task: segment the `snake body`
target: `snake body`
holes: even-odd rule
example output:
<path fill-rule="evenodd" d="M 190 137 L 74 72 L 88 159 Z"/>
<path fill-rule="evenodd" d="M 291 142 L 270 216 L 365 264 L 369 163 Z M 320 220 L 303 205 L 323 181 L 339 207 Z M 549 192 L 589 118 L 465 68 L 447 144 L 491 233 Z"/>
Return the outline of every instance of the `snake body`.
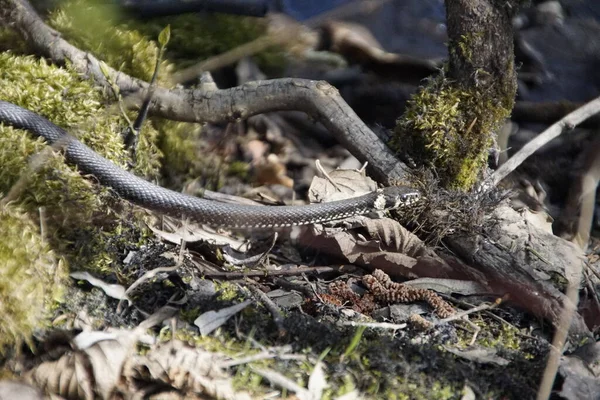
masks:
<path fill-rule="evenodd" d="M 142 207 L 176 217 L 188 217 L 198 222 L 217 227 L 242 228 L 272 228 L 311 224 L 335 220 L 408 205 L 419 198 L 419 193 L 413 189 L 401 186 L 395 186 L 371 192 L 365 195 L 344 200 L 300 206 L 256 206 L 221 203 L 179 193 L 153 184 L 130 173 L 104 158 L 57 126 L 38 114 L 8 102 L 0 101 L 0 122 L 21 129 L 27 130 L 53 144 L 59 141 L 64 145 L 64 151 L 67 162 L 76 165 L 82 173 L 95 176 L 101 184 L 111 188 L 121 197 Z"/>

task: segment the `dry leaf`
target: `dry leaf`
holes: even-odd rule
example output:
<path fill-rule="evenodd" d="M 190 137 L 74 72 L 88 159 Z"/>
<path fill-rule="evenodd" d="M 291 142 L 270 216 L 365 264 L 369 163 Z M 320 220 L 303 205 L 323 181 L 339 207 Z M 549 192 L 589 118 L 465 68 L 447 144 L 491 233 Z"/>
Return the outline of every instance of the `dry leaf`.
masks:
<path fill-rule="evenodd" d="M 192 243 L 200 241 L 204 241 L 218 246 L 229 245 L 239 251 L 246 251 L 248 243 L 224 234 L 219 233 L 215 230 L 208 227 L 201 227 L 196 224 L 188 223 L 183 226 L 179 226 L 172 232 L 163 230 L 150 226 L 150 228 L 156 236 L 170 243 L 180 245 L 184 241 L 187 243 Z"/>
<path fill-rule="evenodd" d="M 406 229 L 396 221 L 386 218 L 379 219 L 365 219 L 362 224 L 372 238 L 376 238 L 387 251 L 396 251 L 404 253 L 409 256 L 414 257 L 427 256 L 439 259 L 434 251 L 429 248 L 415 235 Z"/>
<path fill-rule="evenodd" d="M 452 348 L 445 346 L 443 346 L 445 350 L 457 356 L 465 359 L 471 361 L 481 364 L 494 364 L 500 366 L 505 366 L 509 364 L 509 361 L 497 355 L 497 351 L 494 349 L 481 347 L 464 350 L 460 350 Z"/>
<path fill-rule="evenodd" d="M 26 380 L 46 393 L 56 394 L 63 397 L 89 400 L 94 399 L 94 385 L 93 374 L 86 355 L 79 352 L 64 355 L 56 361 L 45 362 L 27 372 L 24 376 Z"/>
<path fill-rule="evenodd" d="M 200 332 L 203 336 L 207 335 L 225 323 L 228 319 L 248 306 L 253 301 L 247 300 L 247 301 L 228 307 L 222 309 L 218 311 L 209 311 L 204 313 L 197 318 L 194 323 L 200 330 Z"/>
<path fill-rule="evenodd" d="M 418 83 L 431 74 L 436 73 L 440 63 L 439 61 L 392 53 L 385 51 L 369 30 L 360 24 L 337 21 L 329 21 L 322 27 L 323 37 L 322 42 L 329 45 L 327 49 L 340 54 L 351 63 L 362 65 L 366 69 L 376 73 L 382 77 L 386 77 L 405 82 Z"/>
<path fill-rule="evenodd" d="M 315 365 L 313 371 L 309 377 L 308 386 L 309 399 L 305 400 L 317 400 L 321 399 L 324 391 L 328 387 L 327 382 L 325 374 L 323 368 L 323 363 L 319 360 Z M 303 398 L 299 396 L 299 398 Z"/>
<path fill-rule="evenodd" d="M 87 272 L 83 271 L 81 272 L 73 272 L 69 274 L 71 278 L 80 280 L 84 280 L 91 284 L 92 286 L 97 287 L 104 291 L 106 295 L 112 298 L 119 300 L 127 300 L 131 305 L 131 300 L 125 295 L 126 289 L 122 285 L 116 284 L 110 284 L 105 282 L 100 279 L 96 278 Z"/>
<path fill-rule="evenodd" d="M 221 369 L 220 364 L 224 360 L 224 356 L 217 353 L 212 353 L 187 346 L 182 342 L 177 340 L 162 344 L 148 352 L 145 357 L 138 357 L 135 365 L 129 366 L 131 377 L 137 378 L 144 377 L 146 370 L 152 379 L 172 386 L 184 392 L 191 392 L 217 399 L 232 400 L 245 400 L 250 398 L 246 393 L 236 393 L 232 387 L 231 378 Z"/>
<path fill-rule="evenodd" d="M 363 195 L 376 190 L 377 186 L 376 182 L 361 172 L 354 170 L 346 170 L 338 169 L 328 173 L 329 179 L 318 177 L 314 177 L 308 192 L 310 202 L 315 203 L 335 201 Z"/>
<path fill-rule="evenodd" d="M 260 185 L 267 184 L 279 184 L 289 188 L 293 188 L 293 180 L 287 176 L 287 168 L 279 159 L 275 154 L 269 154 L 269 156 L 261 161 L 256 162 L 255 166 L 254 179 L 255 182 Z"/>
<path fill-rule="evenodd" d="M 125 362 L 134 354 L 138 341 L 144 334 L 145 330 L 159 323 L 173 315 L 174 309 L 170 307 L 163 307 L 141 323 L 138 327 L 131 330 L 120 330 L 112 332 L 84 332 L 77 336 L 73 342 L 82 346 L 75 351 L 66 353 L 56 360 L 43 362 L 25 373 L 24 376 L 27 381 L 49 394 L 53 394 L 68 398 L 86 399 L 93 399 L 99 397 L 103 399 L 109 399 L 118 391 Z"/>
<path fill-rule="evenodd" d="M 43 400 L 44 398 L 41 392 L 37 389 L 27 384 L 21 382 L 5 380 L 1 380 L 0 383 L 0 400 L 11 400 L 15 399 L 22 400 Z"/>
<path fill-rule="evenodd" d="M 251 140 L 246 143 L 244 151 L 246 158 L 251 160 L 251 163 L 256 163 L 265 157 L 269 146 L 264 142 L 260 140 Z"/>
<path fill-rule="evenodd" d="M 388 218 L 373 220 L 363 217 L 352 218 L 351 223 L 358 227 L 342 230 L 338 228 L 316 227 L 304 231 L 299 238 L 300 243 L 320 250 L 332 256 L 344 259 L 348 262 L 366 267 L 371 270 L 380 269 L 392 276 L 397 277 L 415 278 L 420 277 L 459 277 L 458 273 L 433 253 L 425 248 L 422 243 L 396 221 Z M 404 254 L 405 251 L 414 254 L 414 257 Z"/>

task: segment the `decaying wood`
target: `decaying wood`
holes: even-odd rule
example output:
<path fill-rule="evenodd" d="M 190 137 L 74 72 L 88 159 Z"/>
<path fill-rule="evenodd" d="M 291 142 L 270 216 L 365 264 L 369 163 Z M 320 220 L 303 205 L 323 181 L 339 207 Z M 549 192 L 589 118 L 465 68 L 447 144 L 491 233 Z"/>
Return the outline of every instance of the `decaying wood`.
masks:
<path fill-rule="evenodd" d="M 505 205 L 501 205 L 487 219 L 483 235 L 473 235 L 452 236 L 446 239 L 447 246 L 481 274 L 473 277 L 497 294 L 508 294 L 510 300 L 557 325 L 563 304 L 567 299 L 557 287 L 564 289 L 565 283 L 579 283 L 584 260 L 582 251 L 577 246 L 546 231 L 527 221 L 520 213 Z M 576 314 L 572 324 L 572 333 L 584 334 L 588 331 L 580 315 Z"/>
<path fill-rule="evenodd" d="M 382 183 L 405 178 L 409 171 L 355 114 L 340 96 L 336 89 L 327 83 L 296 79 L 277 80 L 253 82 L 226 90 L 190 90 L 157 88 L 150 110 L 152 115 L 186 122 L 217 122 L 239 120 L 264 112 L 283 110 L 297 110 L 307 112 L 334 134 L 338 141 L 360 160 L 369 162 L 372 175 Z M 489 218 L 495 222 L 482 235 L 474 232 L 447 238 L 445 242 L 449 249 L 476 268 L 473 275 L 498 294 L 509 293 L 512 299 L 534 313 L 557 324 L 562 305 L 567 300 L 549 277 L 564 277 L 567 281 L 575 276 L 571 271 L 582 266 L 581 252 L 571 244 L 549 233 L 533 227 L 519 214 L 502 206 Z M 4 25 L 14 28 L 43 54 L 56 63 L 62 64 L 68 61 L 79 71 L 93 78 L 101 85 L 108 85 L 97 58 L 72 46 L 41 20 L 25 0 L 0 0 L 0 17 Z M 149 87 L 147 83 L 109 68 L 109 78 L 119 86 L 121 94 L 141 99 Z M 578 313 L 572 325 L 572 333 L 589 334 Z M 507 43 L 502 55 L 494 53 L 492 65 L 504 65 L 501 59 L 513 47 Z M 512 77 L 507 73 L 504 85 L 510 90 Z"/>

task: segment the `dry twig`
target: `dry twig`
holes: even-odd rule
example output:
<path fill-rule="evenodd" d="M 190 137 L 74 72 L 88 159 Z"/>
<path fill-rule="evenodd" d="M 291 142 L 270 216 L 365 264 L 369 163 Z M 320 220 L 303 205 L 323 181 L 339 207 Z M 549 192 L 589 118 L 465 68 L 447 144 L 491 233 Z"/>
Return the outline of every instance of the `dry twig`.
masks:
<path fill-rule="evenodd" d="M 600 112 L 600 98 L 596 98 L 578 109 L 572 112 L 537 136 L 525 145 L 504 164 L 494 172 L 491 177 L 492 183 L 495 186 L 503 179 L 507 176 L 526 160 L 532 154 L 546 144 L 566 131 L 571 130 L 582 122 L 594 115 Z"/>

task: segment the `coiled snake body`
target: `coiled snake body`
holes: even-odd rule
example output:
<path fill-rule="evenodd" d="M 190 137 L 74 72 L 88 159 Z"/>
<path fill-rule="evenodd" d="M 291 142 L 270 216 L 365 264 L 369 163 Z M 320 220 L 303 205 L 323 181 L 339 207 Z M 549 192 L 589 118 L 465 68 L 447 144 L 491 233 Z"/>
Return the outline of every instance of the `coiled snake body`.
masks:
<path fill-rule="evenodd" d="M 217 227 L 244 228 L 271 228 L 310 224 L 341 219 L 353 216 L 405 206 L 419 199 L 419 192 L 407 187 L 395 186 L 375 191 L 362 196 L 339 201 L 298 206 L 258 206 L 229 204 L 204 199 L 183 194 L 155 185 L 120 168 L 71 136 L 65 131 L 39 115 L 8 102 L 0 101 L 0 122 L 21 129 L 25 129 L 44 138 L 51 144 L 60 140 L 64 145 L 65 156 L 68 162 L 77 166 L 82 173 L 94 175 L 101 184 L 110 187 L 123 198 L 142 207 L 177 217 L 186 216 L 198 222 Z"/>

